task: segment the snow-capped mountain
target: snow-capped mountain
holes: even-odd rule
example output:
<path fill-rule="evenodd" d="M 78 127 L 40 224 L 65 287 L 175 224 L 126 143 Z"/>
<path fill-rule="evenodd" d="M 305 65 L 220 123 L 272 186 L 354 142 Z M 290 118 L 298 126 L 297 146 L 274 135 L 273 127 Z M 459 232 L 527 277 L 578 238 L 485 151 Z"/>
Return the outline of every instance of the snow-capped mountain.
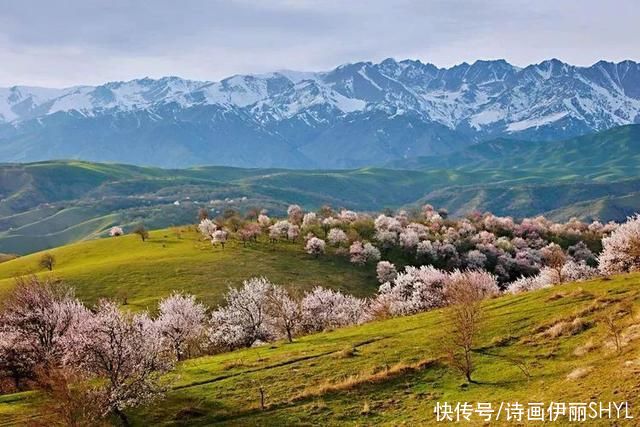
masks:
<path fill-rule="evenodd" d="M 201 82 L 172 77 L 106 83 L 100 86 L 80 86 L 62 89 L 24 87 L 0 88 L 0 161 L 28 161 L 55 158 L 74 158 L 167 166 L 183 166 L 203 164 L 222 164 L 238 166 L 343 167 L 383 164 L 399 158 L 450 152 L 467 144 L 499 136 L 553 140 L 630 123 L 640 123 L 640 64 L 630 61 L 615 63 L 601 61 L 589 67 L 573 66 L 554 59 L 520 69 L 503 60 L 467 62 L 447 69 L 413 60 L 396 61 L 388 58 L 380 63 L 365 62 L 342 65 L 325 73 L 282 71 L 259 75 L 237 75 L 218 82 Z"/>

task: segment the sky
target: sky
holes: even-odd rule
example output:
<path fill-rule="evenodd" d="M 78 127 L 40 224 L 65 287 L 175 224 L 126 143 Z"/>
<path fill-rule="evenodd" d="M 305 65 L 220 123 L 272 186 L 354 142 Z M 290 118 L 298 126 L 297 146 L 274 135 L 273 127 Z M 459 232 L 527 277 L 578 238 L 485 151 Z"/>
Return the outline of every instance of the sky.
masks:
<path fill-rule="evenodd" d="M 640 60 L 640 0 L 279 0 L 1 0 L 0 5 L 0 87 L 23 85 L 58 87 L 173 75 L 196 80 L 219 80 L 234 74 L 259 73 L 285 69 L 308 71 L 327 70 L 344 63 L 362 61 L 378 61 L 390 57 L 397 59 L 417 59 L 443 67 L 483 59 L 503 58 L 516 65 L 523 66 L 554 57 L 576 65 L 589 65 L 601 59 L 616 61 L 627 59 Z"/>

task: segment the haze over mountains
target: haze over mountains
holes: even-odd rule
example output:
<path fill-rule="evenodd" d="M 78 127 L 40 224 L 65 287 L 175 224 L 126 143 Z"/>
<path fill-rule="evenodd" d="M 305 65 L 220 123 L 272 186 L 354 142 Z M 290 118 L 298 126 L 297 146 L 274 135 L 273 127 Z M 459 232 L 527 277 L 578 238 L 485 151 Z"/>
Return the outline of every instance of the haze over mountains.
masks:
<path fill-rule="evenodd" d="M 446 155 L 478 142 L 504 137 L 512 139 L 553 141 L 627 124 L 640 123 L 640 65 L 632 61 L 613 63 L 601 61 L 589 67 L 578 67 L 553 59 L 519 69 L 503 60 L 464 63 L 447 69 L 417 61 L 388 59 L 377 64 L 368 62 L 343 65 L 327 72 L 307 73 L 285 71 L 259 75 L 234 76 L 219 82 L 200 82 L 171 77 L 58 89 L 24 87 L 0 88 L 0 162 L 21 162 L 66 158 L 172 167 L 213 164 L 248 167 L 345 168 L 388 164 L 421 156 Z"/>

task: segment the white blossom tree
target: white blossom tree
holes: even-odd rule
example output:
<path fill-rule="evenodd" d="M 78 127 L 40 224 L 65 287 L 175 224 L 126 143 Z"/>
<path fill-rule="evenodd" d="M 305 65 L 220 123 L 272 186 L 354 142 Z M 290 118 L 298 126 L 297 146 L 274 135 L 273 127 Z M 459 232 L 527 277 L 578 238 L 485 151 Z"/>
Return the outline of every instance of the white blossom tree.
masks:
<path fill-rule="evenodd" d="M 305 250 L 307 253 L 316 257 L 325 253 L 325 249 L 326 245 L 325 241 L 316 237 L 311 237 L 307 242 L 305 246 Z"/>
<path fill-rule="evenodd" d="M 306 228 L 314 226 L 319 225 L 320 222 L 315 212 L 309 212 L 304 215 L 302 222 L 302 226 Z"/>
<path fill-rule="evenodd" d="M 336 228 L 331 228 L 328 233 L 327 239 L 331 245 L 335 246 L 339 246 L 346 243 L 348 240 L 347 235 L 342 229 Z"/>
<path fill-rule="evenodd" d="M 214 222 L 207 218 L 205 218 L 199 223 L 198 228 L 204 239 L 208 240 L 212 240 L 215 232 L 219 228 Z"/>
<path fill-rule="evenodd" d="M 284 288 L 274 285 L 268 295 L 267 309 L 268 315 L 268 321 L 271 325 L 273 329 L 281 335 L 286 337 L 289 342 L 293 342 L 293 337 L 300 326 L 302 318 L 302 311 L 300 302 L 293 299 Z"/>
<path fill-rule="evenodd" d="M 604 274 L 613 274 L 634 271 L 640 269 L 640 213 L 632 217 L 629 217 L 625 223 L 621 225 L 607 237 L 602 239 L 603 250 L 599 257 L 599 269 Z"/>
<path fill-rule="evenodd" d="M 388 261 L 379 261 L 376 267 L 377 278 L 380 283 L 391 282 L 395 280 L 398 274 L 395 265 Z"/>
<path fill-rule="evenodd" d="M 213 311 L 210 321 L 209 338 L 214 347 L 229 349 L 241 347 L 249 347 L 258 341 L 269 341 L 274 335 L 268 323 L 268 309 L 270 294 L 274 285 L 264 277 L 258 277 L 244 281 L 241 289 L 231 288 L 226 296 L 226 306 Z"/>
<path fill-rule="evenodd" d="M 203 304 L 196 302 L 194 295 L 184 295 L 176 291 L 172 295 L 159 302 L 159 314 L 156 321 L 161 333 L 172 349 L 177 360 L 182 360 L 189 355 L 192 349 L 199 346 L 205 332 L 206 312 L 206 308 Z"/>
<path fill-rule="evenodd" d="M 301 303 L 302 309 L 302 327 L 307 332 L 316 332 L 359 323 L 365 320 L 366 312 L 366 301 L 357 298 L 349 295 L 345 295 L 340 292 L 320 287 L 316 287 L 310 292 L 306 293 Z"/>
<path fill-rule="evenodd" d="M 212 245 L 220 244 L 223 250 L 228 237 L 228 233 L 224 230 L 220 229 L 218 230 L 217 230 L 213 233 L 211 241 Z"/>
<path fill-rule="evenodd" d="M 303 211 L 301 207 L 299 205 L 293 204 L 288 207 L 287 212 L 289 222 L 293 224 L 297 225 L 301 224 L 303 217 Z"/>

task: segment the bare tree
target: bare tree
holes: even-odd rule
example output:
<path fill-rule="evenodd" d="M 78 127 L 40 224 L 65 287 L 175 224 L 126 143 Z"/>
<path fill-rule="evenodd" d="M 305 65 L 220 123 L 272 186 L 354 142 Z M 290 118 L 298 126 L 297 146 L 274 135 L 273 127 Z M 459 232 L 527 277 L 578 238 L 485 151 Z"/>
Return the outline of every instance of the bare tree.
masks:
<path fill-rule="evenodd" d="M 147 240 L 149 237 L 149 233 L 148 231 L 143 224 L 138 224 L 133 231 L 133 233 L 139 235 L 143 242 Z"/>
<path fill-rule="evenodd" d="M 453 367 L 462 373 L 468 381 L 472 382 L 472 374 L 475 369 L 472 353 L 481 328 L 484 315 L 482 304 L 482 299 L 488 296 L 486 278 L 476 272 L 464 272 L 452 277 L 446 287 L 445 292 L 447 301 L 451 306 L 446 312 L 449 327 L 447 331 L 447 355 Z"/>
<path fill-rule="evenodd" d="M 624 327 L 618 322 L 615 311 L 605 314 L 601 317 L 601 322 L 605 327 L 608 335 L 610 336 L 614 343 L 617 353 L 620 353 L 622 349 L 622 345 L 621 334 Z"/>
<path fill-rule="evenodd" d="M 50 253 L 45 253 L 40 257 L 39 264 L 40 267 L 49 270 L 47 271 L 52 271 L 56 263 L 56 259 L 54 255 Z"/>

